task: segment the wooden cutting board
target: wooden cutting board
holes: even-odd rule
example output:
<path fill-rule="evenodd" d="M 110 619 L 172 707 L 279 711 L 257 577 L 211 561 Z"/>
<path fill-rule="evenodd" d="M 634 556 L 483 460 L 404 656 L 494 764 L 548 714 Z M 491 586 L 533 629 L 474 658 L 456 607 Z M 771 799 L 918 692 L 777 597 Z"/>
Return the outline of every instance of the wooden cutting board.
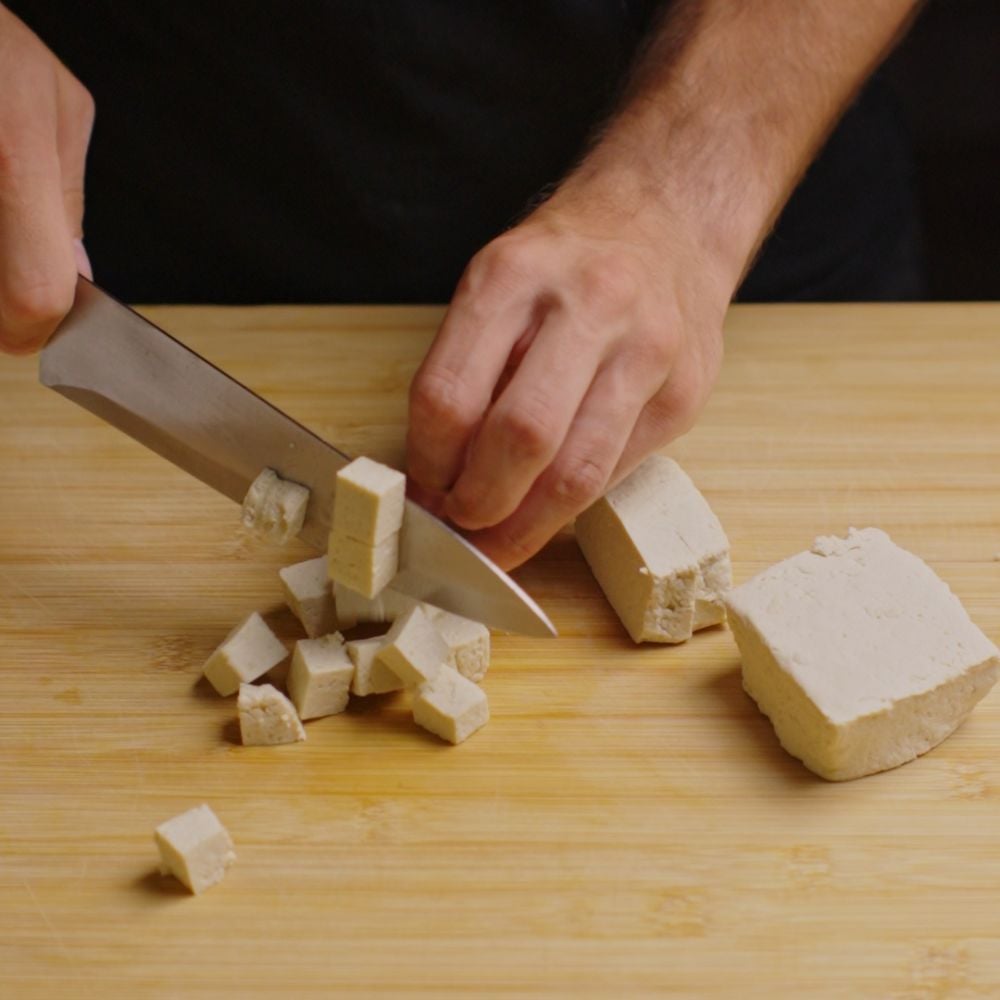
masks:
<path fill-rule="evenodd" d="M 518 575 L 560 628 L 556 641 L 498 637 L 489 677 L 492 724 L 460 748 L 442 745 L 413 726 L 402 698 L 388 698 L 309 725 L 305 745 L 245 749 L 234 742 L 234 706 L 198 684 L 200 663 L 239 616 L 261 608 L 289 641 L 298 633 L 281 605 L 276 569 L 309 553 L 254 545 L 238 535 L 236 507 L 35 382 L 32 361 L 0 360 L 0 997 L 428 996 L 980 998 L 1000 996 L 1000 690 L 990 695 L 960 731 L 930 755 L 894 772 L 838 786 L 820 781 L 787 756 L 740 687 L 737 650 L 724 628 L 703 633 L 682 647 L 633 647 L 607 607 L 568 533 Z M 729 532 L 737 581 L 808 545 L 816 534 L 878 524 L 940 571 L 992 639 L 1000 640 L 1000 306 L 735 307 L 729 317 L 725 374 L 698 428 L 670 449 L 705 491 Z M 345 449 L 400 460 L 407 383 L 441 313 L 435 308 L 154 309 L 149 315 Z M 154 825 L 199 802 L 209 802 L 235 837 L 239 859 L 222 885 L 195 899 L 155 873 Z"/>

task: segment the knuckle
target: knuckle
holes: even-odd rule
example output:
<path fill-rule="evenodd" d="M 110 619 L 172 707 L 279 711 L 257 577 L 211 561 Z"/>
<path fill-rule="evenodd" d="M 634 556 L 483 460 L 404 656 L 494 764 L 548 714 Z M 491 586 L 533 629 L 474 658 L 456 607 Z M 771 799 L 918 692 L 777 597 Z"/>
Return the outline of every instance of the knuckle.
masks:
<path fill-rule="evenodd" d="M 633 268 L 627 260 L 617 256 L 605 255 L 592 260 L 584 267 L 581 274 L 583 304 L 590 311 L 602 316 L 615 315 L 631 309 L 639 296 L 639 283 Z"/>
<path fill-rule="evenodd" d="M 590 456 L 581 456 L 569 460 L 554 470 L 551 487 L 551 493 L 561 506 L 571 508 L 575 511 L 581 510 L 588 506 L 602 494 L 608 482 L 611 470 L 602 462 Z"/>
<path fill-rule="evenodd" d="M 498 417 L 499 432 L 510 453 L 523 460 L 533 462 L 549 457 L 553 450 L 556 433 L 555 423 L 550 404 L 545 401 L 543 396 L 504 410 Z"/>
<path fill-rule="evenodd" d="M 488 287 L 502 293 L 509 293 L 529 279 L 533 272 L 532 253 L 527 241 L 510 235 L 505 235 L 497 238 L 482 249 L 473 257 L 466 275 L 468 290 L 473 293 L 480 293 Z"/>
<path fill-rule="evenodd" d="M 430 366 L 420 371 L 411 384 L 410 395 L 410 418 L 412 423 L 425 426 L 430 425 L 440 432 L 468 431 L 475 422 L 476 417 L 472 403 L 467 397 L 461 380 L 457 374 L 449 369 L 437 366 Z"/>
<path fill-rule="evenodd" d="M 64 317 L 72 306 L 75 292 L 74 283 L 70 281 L 45 280 L 32 283 L 21 283 L 8 287 L 3 294 L 2 309 L 5 328 L 54 328 Z"/>

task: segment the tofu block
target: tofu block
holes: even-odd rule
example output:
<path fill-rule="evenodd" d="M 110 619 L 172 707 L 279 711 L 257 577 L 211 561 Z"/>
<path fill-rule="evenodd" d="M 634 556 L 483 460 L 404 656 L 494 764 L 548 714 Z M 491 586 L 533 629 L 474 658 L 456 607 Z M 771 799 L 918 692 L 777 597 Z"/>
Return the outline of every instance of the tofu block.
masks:
<path fill-rule="evenodd" d="M 488 671 L 490 660 L 490 632 L 486 626 L 478 622 L 448 612 L 436 610 L 431 616 L 432 623 L 444 639 L 450 650 L 449 663 L 463 676 L 476 683 L 481 682 Z"/>
<path fill-rule="evenodd" d="M 405 477 L 403 473 L 365 457 L 360 457 L 341 469 L 337 475 L 331 533 L 341 539 L 350 538 L 374 546 L 401 531 L 405 502 Z"/>
<path fill-rule="evenodd" d="M 351 628 L 360 623 L 391 623 L 421 602 L 388 586 L 370 599 L 339 583 L 334 583 L 333 590 L 336 612 L 341 629 Z"/>
<path fill-rule="evenodd" d="M 948 586 L 919 558 L 894 544 L 882 530 L 869 528 L 840 537 L 818 537 L 811 549 L 778 563 L 734 590 L 726 598 L 730 625 L 741 652 L 744 687 L 773 725 L 783 747 L 819 775 L 830 780 L 847 780 L 895 767 L 925 753 L 949 736 L 993 685 L 1000 673 L 1000 652 L 975 625 Z"/>
<path fill-rule="evenodd" d="M 379 694 L 402 690 L 404 686 L 402 681 L 383 663 L 377 659 L 378 653 L 387 641 L 384 635 L 370 638 L 350 641 L 344 645 L 354 665 L 354 674 L 351 684 L 351 694 L 362 697 L 374 694 Z"/>
<path fill-rule="evenodd" d="M 376 656 L 383 663 L 408 687 L 416 686 L 434 678 L 441 669 L 447 666 L 450 656 L 450 649 L 424 610 L 418 606 L 413 608 L 394 623 L 385 637 L 385 643 Z"/>
<path fill-rule="evenodd" d="M 287 605 L 299 620 L 309 638 L 316 638 L 336 631 L 338 627 L 337 613 L 333 595 L 327 573 L 327 561 L 325 555 L 278 570 Z"/>
<path fill-rule="evenodd" d="M 330 537 L 328 556 L 328 571 L 330 579 L 368 599 L 372 599 L 390 583 L 398 570 L 399 534 L 394 534 L 373 546 L 361 541 L 332 533 Z"/>
<path fill-rule="evenodd" d="M 419 686 L 413 701 L 413 718 L 417 724 L 450 743 L 457 744 L 462 742 L 488 722 L 489 718 L 489 707 L 485 692 L 473 682 L 454 670 L 446 669 L 441 671 L 431 680 Z"/>
<path fill-rule="evenodd" d="M 263 470 L 252 483 L 243 502 L 242 513 L 242 523 L 257 537 L 284 545 L 297 535 L 302 528 L 307 510 L 310 492 L 305 486 L 283 479 L 271 468 Z"/>
<path fill-rule="evenodd" d="M 206 661 L 203 670 L 204 675 L 220 695 L 227 696 L 236 692 L 241 683 L 249 683 L 266 673 L 285 659 L 289 655 L 284 645 L 267 625 L 258 613 L 254 612 L 236 627 Z"/>
<path fill-rule="evenodd" d="M 339 632 L 316 639 L 299 640 L 295 647 L 287 680 L 287 688 L 300 717 L 304 720 L 338 714 L 346 708 L 355 667 L 344 646 L 343 639 Z"/>
<path fill-rule="evenodd" d="M 244 745 L 280 745 L 306 740 L 306 734 L 293 705 L 287 697 L 270 684 L 259 685 L 241 684 L 239 689 L 238 704 L 241 740 Z"/>
<path fill-rule="evenodd" d="M 605 496 L 576 519 L 576 536 L 582 551 L 601 588 L 634 641 L 678 643 L 689 639 L 694 631 L 725 621 L 724 595 L 732 585 L 728 540 L 715 513 L 676 461 L 661 455 L 652 455 Z"/>
<path fill-rule="evenodd" d="M 235 860 L 234 845 L 227 831 L 207 804 L 202 804 L 168 820 L 156 828 L 154 836 L 161 858 L 160 870 L 162 874 L 172 874 L 194 894 L 199 894 L 222 879 L 228 866 Z"/>

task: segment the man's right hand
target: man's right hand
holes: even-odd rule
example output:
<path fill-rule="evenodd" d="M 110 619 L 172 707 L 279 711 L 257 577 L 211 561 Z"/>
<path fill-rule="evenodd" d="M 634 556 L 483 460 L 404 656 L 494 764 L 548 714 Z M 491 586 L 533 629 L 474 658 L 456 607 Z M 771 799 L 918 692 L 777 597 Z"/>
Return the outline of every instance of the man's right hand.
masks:
<path fill-rule="evenodd" d="M 40 349 L 72 306 L 77 272 L 90 276 L 90 268 L 82 241 L 85 160 L 94 118 L 94 102 L 88 91 L 21 21 L 0 5 L 0 351 L 22 355 Z"/>

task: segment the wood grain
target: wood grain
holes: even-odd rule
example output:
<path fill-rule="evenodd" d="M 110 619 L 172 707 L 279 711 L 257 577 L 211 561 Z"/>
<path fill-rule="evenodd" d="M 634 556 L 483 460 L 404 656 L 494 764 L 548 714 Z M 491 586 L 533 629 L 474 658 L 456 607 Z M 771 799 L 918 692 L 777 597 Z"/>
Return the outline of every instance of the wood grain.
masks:
<path fill-rule="evenodd" d="M 519 575 L 561 629 L 557 641 L 499 637 L 487 685 L 494 721 L 464 746 L 450 749 L 414 728 L 401 697 L 387 697 L 309 726 L 305 745 L 247 749 L 232 743 L 234 706 L 198 684 L 199 664 L 240 615 L 262 608 L 288 640 L 298 635 L 281 603 L 276 568 L 308 553 L 257 546 L 238 537 L 235 507 L 35 382 L 32 362 L 0 358 L 0 754 L 0 997 L 423 996 L 974 998 L 1000 996 L 1000 694 L 993 692 L 958 733 L 930 755 L 895 772 L 836 786 L 817 780 L 778 748 L 769 726 L 740 690 L 736 649 L 724 628 L 703 633 L 681 648 L 633 647 L 608 609 L 567 533 Z M 925 558 L 948 580 L 988 635 L 1000 640 L 1000 306 L 734 307 L 729 320 L 725 374 L 698 428 L 671 448 L 709 497 L 731 536 L 737 580 L 807 545 L 815 535 L 873 523 Z M 150 309 L 156 320 L 345 449 L 400 460 L 407 382 L 440 316 L 440 310 L 320 308 Z M 151 829 L 163 819 L 206 800 L 234 834 L 239 860 L 222 885 L 193 899 L 156 874 Z"/>

